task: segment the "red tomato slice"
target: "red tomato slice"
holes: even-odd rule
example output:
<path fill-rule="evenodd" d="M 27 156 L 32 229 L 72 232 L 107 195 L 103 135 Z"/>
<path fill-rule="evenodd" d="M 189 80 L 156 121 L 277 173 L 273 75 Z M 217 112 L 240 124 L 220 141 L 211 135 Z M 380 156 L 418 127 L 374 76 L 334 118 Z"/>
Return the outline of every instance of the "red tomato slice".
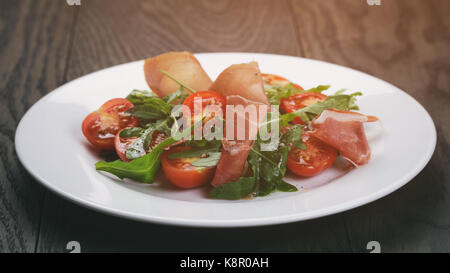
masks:
<path fill-rule="evenodd" d="M 288 156 L 287 166 L 291 171 L 297 175 L 307 177 L 313 176 L 318 174 L 330 167 L 334 162 L 338 156 L 338 152 L 335 148 L 316 138 L 305 134 L 303 140 L 307 148 L 304 150 L 297 148 L 292 148 Z"/>
<path fill-rule="evenodd" d="M 300 109 L 315 103 L 319 101 L 323 101 L 328 97 L 325 95 L 320 93 L 310 92 L 306 92 L 304 93 L 297 94 L 290 96 L 291 97 L 281 99 L 280 106 L 281 110 L 285 111 L 287 113 L 293 112 Z M 296 117 L 293 121 L 292 123 L 297 124 L 304 124 L 304 122 L 299 118 L 301 117 Z"/>
<path fill-rule="evenodd" d="M 193 148 L 185 146 L 177 146 L 179 147 L 174 147 L 169 150 L 164 152 L 161 158 L 162 168 L 167 179 L 173 184 L 179 187 L 184 189 L 193 188 L 203 185 L 211 181 L 214 175 L 216 167 L 196 167 L 191 165 L 191 162 L 199 158 L 192 158 L 170 159 L 168 157 L 171 153 L 183 151 L 188 150 Z"/>
<path fill-rule="evenodd" d="M 282 77 L 274 74 L 268 74 L 262 73 L 263 82 L 266 84 L 271 85 L 277 85 L 284 86 L 292 82 L 290 82 L 290 81 L 285 78 Z M 300 90 L 304 90 L 303 89 L 300 85 L 292 83 L 294 87 Z"/>
<path fill-rule="evenodd" d="M 222 95 L 216 92 L 210 91 L 198 91 L 188 96 L 185 100 L 183 104 L 189 108 L 191 113 L 191 120 L 194 120 L 194 103 L 196 99 L 201 98 L 202 102 L 202 118 L 208 114 L 208 113 L 205 112 L 205 108 L 209 105 L 214 105 L 219 106 L 222 111 L 223 116 L 225 114 L 226 102 L 226 98 Z M 183 113 L 186 118 L 187 114 L 188 113 Z"/>
<path fill-rule="evenodd" d="M 115 98 L 117 99 L 112 99 L 103 104 L 98 110 L 91 113 L 85 118 L 82 124 L 82 131 L 87 140 L 93 145 L 98 148 L 107 150 L 114 149 L 114 139 L 117 132 L 121 129 L 130 126 L 137 126 L 139 122 L 138 119 L 125 112 L 129 109 L 133 107 L 133 104 L 127 100 L 122 98 Z"/>
<path fill-rule="evenodd" d="M 124 130 L 126 128 L 122 129 L 116 134 L 114 142 L 115 149 L 117 154 L 122 161 L 132 161 L 126 157 L 126 150 L 134 143 L 140 138 L 138 137 L 130 137 L 128 138 L 120 137 L 120 132 Z M 149 149 L 145 151 L 148 153 L 149 152 L 160 143 L 167 138 L 166 134 L 156 131 L 154 132 L 153 133 L 152 138 L 149 145 Z"/>

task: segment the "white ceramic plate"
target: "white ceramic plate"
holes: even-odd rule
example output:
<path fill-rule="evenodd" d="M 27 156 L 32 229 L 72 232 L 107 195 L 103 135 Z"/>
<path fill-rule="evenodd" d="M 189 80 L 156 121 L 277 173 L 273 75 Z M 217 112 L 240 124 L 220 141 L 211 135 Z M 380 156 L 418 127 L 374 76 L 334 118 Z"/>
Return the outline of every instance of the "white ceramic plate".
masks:
<path fill-rule="evenodd" d="M 232 64 L 258 60 L 262 72 L 281 75 L 307 88 L 322 84 L 331 84 L 331 91 L 347 88 L 352 91 L 361 91 L 365 94 L 357 100 L 362 112 L 379 117 L 384 126 L 384 135 L 370 141 L 373 154 L 370 163 L 352 171 L 320 187 L 310 188 L 312 180 L 289 178 L 290 182 L 303 189 L 294 193 L 277 192 L 266 197 L 236 201 L 217 200 L 207 199 L 205 189 L 182 191 L 168 185 L 162 177 L 152 186 L 121 182 L 95 170 L 94 163 L 100 159 L 84 139 L 81 130 L 81 123 L 85 116 L 111 98 L 125 96 L 133 89 L 148 89 L 143 72 L 143 61 L 132 62 L 95 72 L 63 85 L 44 97 L 26 112 L 17 129 L 15 142 L 18 155 L 24 166 L 36 179 L 55 192 L 81 205 L 104 212 L 128 218 L 152 222 L 178 225 L 222 227 L 268 225 L 304 220 L 332 214 L 363 205 L 389 194 L 405 184 L 420 172 L 429 160 L 435 148 L 436 134 L 432 120 L 424 108 L 406 93 L 390 84 L 369 75 L 337 65 L 308 59 L 276 55 L 241 53 L 209 53 L 195 55 L 213 80 L 225 68 Z M 336 166 L 322 174 L 322 178 L 336 175 Z"/>

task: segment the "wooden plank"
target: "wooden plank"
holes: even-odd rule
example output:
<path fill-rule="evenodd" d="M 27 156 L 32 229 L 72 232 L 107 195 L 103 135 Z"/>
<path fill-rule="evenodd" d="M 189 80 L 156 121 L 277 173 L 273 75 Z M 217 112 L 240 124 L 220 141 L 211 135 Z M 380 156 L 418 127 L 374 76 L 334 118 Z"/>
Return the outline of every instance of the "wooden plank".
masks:
<path fill-rule="evenodd" d="M 295 55 L 301 55 L 287 2 L 253 1 L 128 1 L 101 1 L 83 2 L 78 19 L 67 78 L 72 79 L 93 71 L 116 64 L 140 59 L 171 50 L 187 50 L 195 52 L 222 51 L 241 51 L 262 52 Z M 64 252 L 67 242 L 74 240 L 81 242 L 82 252 L 121 252 L 125 251 L 138 252 L 183 252 L 206 251 L 255 252 L 268 251 L 272 252 L 295 251 L 349 251 L 350 247 L 344 224 L 340 215 L 309 222 L 270 227 L 235 229 L 204 229 L 173 227 L 134 222 L 97 213 L 70 203 L 50 193 L 45 203 L 38 252 Z"/>
<path fill-rule="evenodd" d="M 286 5 L 265 0 L 235 1 L 221 1 L 213 3 L 209 1 L 160 0 L 148 1 L 133 0 L 125 2 L 116 1 L 95 1 L 83 3 L 80 14 L 69 72 L 69 77 L 74 78 L 99 69 L 122 63 L 140 59 L 170 51 L 212 52 L 227 51 L 279 53 L 289 55 L 298 55 L 299 53 L 291 18 Z"/>
<path fill-rule="evenodd" d="M 450 84 L 450 19 L 448 15 L 450 11 L 450 2 L 445 0 L 435 0 L 429 1 L 411 0 L 381 1 L 381 6 L 370 6 L 364 1 L 343 0 L 309 1 L 291 0 L 296 20 L 296 28 L 305 57 L 323 60 L 347 66 L 361 70 L 392 83 L 406 91 L 422 103 L 432 116 L 438 130 L 438 141 L 436 151 L 430 163 L 411 183 L 395 193 L 372 204 L 344 213 L 352 248 L 356 251 L 365 251 L 365 242 L 376 240 L 380 241 L 383 251 L 450 251 L 450 193 L 449 189 L 450 173 L 449 165 L 450 117 L 450 108 L 448 108 Z"/>
<path fill-rule="evenodd" d="M 38 235 L 43 196 L 45 191 L 25 170 L 21 165 L 14 150 L 14 136 L 16 128 L 20 119 L 28 108 L 41 97 L 59 85 L 63 82 L 65 64 L 69 46 L 69 36 L 73 14 L 62 1 L 7 1 L 1 2 L 0 15 L 0 78 L 0 223 L 0 252 L 34 252 Z"/>

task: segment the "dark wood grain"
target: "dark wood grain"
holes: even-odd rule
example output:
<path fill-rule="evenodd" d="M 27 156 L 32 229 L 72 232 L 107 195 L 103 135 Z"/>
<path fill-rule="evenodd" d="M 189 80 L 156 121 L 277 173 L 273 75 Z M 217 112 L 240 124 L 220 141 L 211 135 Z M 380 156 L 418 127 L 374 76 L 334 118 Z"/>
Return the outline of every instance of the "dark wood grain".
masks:
<path fill-rule="evenodd" d="M 362 241 L 379 240 L 386 251 L 449 251 L 450 245 L 450 168 L 449 170 L 450 111 L 447 106 L 450 101 L 450 19 L 448 15 L 450 11 L 450 2 L 443 0 L 424 1 L 410 0 L 382 1 L 381 6 L 369 6 L 363 1 L 342 0 L 324 1 L 300 1 L 292 0 L 290 3 L 296 16 L 296 30 L 301 39 L 301 47 L 305 57 L 323 60 L 355 68 L 381 78 L 401 88 L 417 99 L 430 113 L 437 127 L 438 141 L 435 154 L 426 168 L 413 181 L 397 192 L 370 205 L 345 213 L 344 217 L 353 249 L 357 249 Z"/>
<path fill-rule="evenodd" d="M 1 1 L 0 9 L 0 140 L 0 252 L 35 252 L 39 230 L 41 209 L 43 204 L 44 189 L 23 169 L 14 150 L 14 133 L 20 119 L 28 108 L 42 96 L 63 82 L 64 71 L 69 45 L 69 37 L 73 16 L 73 12 L 67 9 L 65 5 L 58 4 L 54 1 Z"/>
<path fill-rule="evenodd" d="M 291 55 L 299 55 L 299 49 L 289 11 L 287 5 L 265 0 L 234 1 L 194 1 L 174 0 L 166 1 L 162 0 L 148 1 L 131 0 L 125 3 L 117 1 L 95 1 L 84 3 L 80 9 L 80 15 L 77 24 L 72 56 L 69 65 L 69 78 L 79 77 L 89 72 L 121 63 L 142 59 L 169 51 L 214 52 L 220 51 L 269 52 Z M 276 33 L 276 38 L 271 34 Z"/>
<path fill-rule="evenodd" d="M 84 252 L 366 252 L 367 241 L 378 240 L 384 252 L 450 251 L 449 143 L 450 139 L 449 103 L 450 77 L 450 3 L 446 0 L 381 0 L 381 6 L 369 6 L 365 0 L 335 0 L 319 1 L 297 0 L 273 1 L 264 0 L 198 1 L 179 0 L 125 1 L 82 1 L 81 7 L 69 7 L 62 1 L 3 1 L 0 5 L 0 85 L 1 91 L 0 112 L 2 116 L 0 130 L 0 252 L 20 251 L 66 252 L 67 241 L 79 241 Z M 359 69 L 397 85 L 420 101 L 432 115 L 438 129 L 438 145 L 430 164 L 409 184 L 387 197 L 359 208 L 332 216 L 303 222 L 267 227 L 227 229 L 208 229 L 173 227 L 136 222 L 102 214 L 76 205 L 43 189 L 21 168 L 13 149 L 14 130 L 21 116 L 35 101 L 60 84 L 96 70 L 122 63 L 136 60 L 171 50 L 187 50 L 195 52 L 234 51 L 261 52 L 294 55 L 323 60 Z"/>

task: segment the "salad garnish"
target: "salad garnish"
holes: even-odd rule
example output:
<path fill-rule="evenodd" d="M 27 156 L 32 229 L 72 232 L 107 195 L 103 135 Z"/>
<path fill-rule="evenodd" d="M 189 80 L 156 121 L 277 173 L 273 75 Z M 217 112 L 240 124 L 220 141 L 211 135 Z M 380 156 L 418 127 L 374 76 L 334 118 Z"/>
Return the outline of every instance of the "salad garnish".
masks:
<path fill-rule="evenodd" d="M 297 187 L 283 180 L 288 172 L 303 177 L 316 176 L 332 166 L 339 154 L 356 166 L 366 164 L 370 158 L 370 150 L 364 132 L 363 123 L 378 120 L 353 111 L 359 110 L 356 101 L 361 92 L 346 94 L 344 89 L 328 96 L 330 85 L 321 85 L 305 90 L 300 86 L 278 75 L 261 73 L 257 63 L 239 64 L 228 67 L 212 82 L 195 57 L 187 52 L 170 52 L 146 60 L 143 70 L 151 90 L 132 90 L 126 98 L 110 100 L 83 120 L 82 130 L 88 141 L 111 159 L 111 154 L 116 154 L 120 159 L 100 161 L 95 164 L 97 170 L 109 173 L 121 179 L 130 179 L 136 182 L 153 183 L 158 172 L 162 170 L 169 182 L 180 188 L 186 189 L 210 185 L 209 198 L 234 200 L 266 196 L 276 191 L 295 192 Z"/>

